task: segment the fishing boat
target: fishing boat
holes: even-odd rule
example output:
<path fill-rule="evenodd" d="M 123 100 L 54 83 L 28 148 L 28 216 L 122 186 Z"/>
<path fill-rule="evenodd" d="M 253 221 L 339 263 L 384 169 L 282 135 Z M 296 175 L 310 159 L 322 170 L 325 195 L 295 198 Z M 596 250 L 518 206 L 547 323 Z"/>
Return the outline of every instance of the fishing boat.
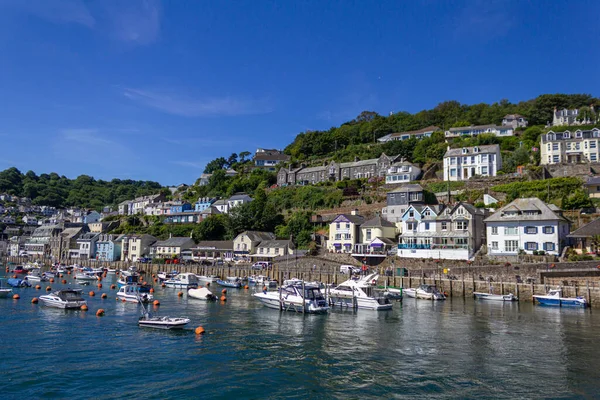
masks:
<path fill-rule="evenodd" d="M 188 296 L 195 299 L 210 301 L 214 301 L 218 298 L 209 290 L 206 288 L 202 287 L 200 288 L 192 288 L 188 290 Z"/>
<path fill-rule="evenodd" d="M 155 299 L 151 293 L 150 294 L 151 285 L 134 285 L 125 285 L 121 287 L 117 293 L 117 298 L 125 301 L 138 303 L 139 302 L 146 303 L 150 302 Z"/>
<path fill-rule="evenodd" d="M 2 282 L 3 281 L 6 279 L 0 279 L 0 298 L 5 298 L 12 297 L 13 291 L 12 293 L 12 288 L 5 287 Z"/>
<path fill-rule="evenodd" d="M 75 309 L 79 308 L 83 305 L 87 305 L 86 301 L 82 296 L 82 291 L 79 289 L 66 289 L 62 290 L 59 290 L 47 295 L 43 295 L 38 298 L 47 306 L 64 309 Z"/>
<path fill-rule="evenodd" d="M 219 279 L 215 282 L 219 285 L 224 287 L 237 288 L 241 288 L 242 284 L 240 278 L 236 277 L 228 277 L 227 280 L 223 280 Z"/>
<path fill-rule="evenodd" d="M 32 286 L 30 282 L 29 283 L 26 279 L 14 278 L 11 278 L 7 279 L 7 284 L 11 286 L 16 288 L 25 287 L 30 287 Z"/>
<path fill-rule="evenodd" d="M 319 287 L 315 285 L 296 283 L 289 285 L 283 285 L 276 291 L 269 292 L 265 290 L 261 292 L 252 295 L 268 308 L 278 309 L 288 311 L 311 313 L 326 313 L 329 309 L 326 299 L 321 292 Z"/>
<path fill-rule="evenodd" d="M 135 275 L 139 275 L 137 266 L 131 266 L 126 270 L 122 270 L 120 271 L 120 275 L 125 277 Z"/>
<path fill-rule="evenodd" d="M 196 275 L 192 273 L 182 273 L 175 276 L 170 279 L 165 280 L 164 283 L 167 287 L 182 288 L 194 288 L 198 287 L 198 279 Z"/>
<path fill-rule="evenodd" d="M 139 275 L 140 274 L 132 274 L 134 275 L 123 276 L 121 275 L 117 281 L 117 285 L 120 287 L 128 285 L 142 285 L 143 283 L 144 282 L 140 282 Z"/>
<path fill-rule="evenodd" d="M 197 275 L 197 277 L 200 282 L 209 283 L 213 283 L 220 279 L 218 276 L 214 275 Z"/>
<path fill-rule="evenodd" d="M 166 280 L 171 279 L 177 275 L 178 273 L 178 271 L 174 270 L 170 272 L 159 272 L 157 273 L 157 277 L 161 282 Z"/>
<path fill-rule="evenodd" d="M 391 309 L 393 305 L 389 298 L 385 297 L 381 292 L 376 289 L 376 285 L 378 274 L 370 274 L 358 280 L 349 279 L 336 287 L 330 289 L 329 296 L 331 304 L 348 307 L 355 307 L 360 309 L 383 310 L 387 310 Z"/>
<path fill-rule="evenodd" d="M 473 292 L 474 297 L 479 300 L 498 301 L 507 301 L 509 302 L 514 301 L 518 301 L 517 297 L 511 293 L 505 295 L 501 294 L 493 294 L 493 288 L 490 286 L 488 293 L 482 292 Z"/>
<path fill-rule="evenodd" d="M 580 296 L 576 297 L 562 297 L 562 288 L 548 290 L 550 291 L 545 295 L 533 295 L 534 300 L 537 300 L 540 305 L 557 306 L 562 307 L 566 306 L 571 307 L 587 307 L 588 303 L 586 299 Z"/>
<path fill-rule="evenodd" d="M 23 266 L 19 265 L 15 267 L 12 272 L 15 274 L 27 274 L 28 272 L 28 270 Z"/>
<path fill-rule="evenodd" d="M 143 315 L 138 319 L 138 326 L 141 327 L 169 330 L 176 329 L 183 329 L 190 321 L 190 319 L 183 317 L 170 317 L 166 316 L 162 317 L 154 317 L 144 305 L 142 302 Z"/>
<path fill-rule="evenodd" d="M 435 285 L 422 284 L 417 288 L 411 288 L 403 289 L 403 293 L 408 297 L 420 299 L 433 300 L 445 300 L 446 296 L 438 290 Z"/>

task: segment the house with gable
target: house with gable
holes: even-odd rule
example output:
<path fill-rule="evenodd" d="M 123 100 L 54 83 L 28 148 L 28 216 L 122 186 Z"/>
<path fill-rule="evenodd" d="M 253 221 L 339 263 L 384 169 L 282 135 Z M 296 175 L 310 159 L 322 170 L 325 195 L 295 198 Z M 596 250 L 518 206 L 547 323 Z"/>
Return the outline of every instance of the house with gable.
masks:
<path fill-rule="evenodd" d="M 496 176 L 498 171 L 502 168 L 502 160 L 500 152 L 500 147 L 497 143 L 493 145 L 485 145 L 452 149 L 449 147 L 443 158 L 443 167 L 444 181 L 464 181 L 476 176 Z"/>
<path fill-rule="evenodd" d="M 379 215 L 375 215 L 374 217 L 364 222 L 360 226 L 360 233 L 359 242 L 354 245 L 352 252 L 353 257 L 369 258 L 372 257 L 379 258 L 383 260 L 391 250 L 397 248 L 397 243 L 396 239 L 397 233 L 397 228 L 395 224 L 386 220 Z"/>
<path fill-rule="evenodd" d="M 256 254 L 256 249 L 260 244 L 261 242 L 266 241 L 275 240 L 275 236 L 272 232 L 252 231 L 244 231 L 239 234 L 234 238 L 233 243 L 234 256 L 245 258 L 249 258 L 251 254 Z"/>
<path fill-rule="evenodd" d="M 399 161 L 394 163 L 387 169 L 385 177 L 385 184 L 397 184 L 408 183 L 416 180 L 420 177 L 422 170 L 415 165 L 403 159 Z"/>
<path fill-rule="evenodd" d="M 150 252 L 153 257 L 165 258 L 176 257 L 180 257 L 182 252 L 183 251 L 188 250 L 195 246 L 195 243 L 193 239 L 189 237 L 170 237 L 168 240 L 158 241 L 151 245 Z"/>
<path fill-rule="evenodd" d="M 502 126 L 509 126 L 513 128 L 514 129 L 516 129 L 520 127 L 527 127 L 528 123 L 527 119 L 521 115 L 519 114 L 508 114 L 503 117 L 502 124 Z"/>
<path fill-rule="evenodd" d="M 600 161 L 600 129 L 594 128 L 590 130 L 582 130 L 578 129 L 572 132 L 568 130 L 561 132 L 550 131 L 545 134 L 541 135 L 540 147 L 541 153 L 540 164 L 545 165 L 567 163 L 571 164 L 582 163 L 595 163 Z"/>
<path fill-rule="evenodd" d="M 96 260 L 101 261 L 108 261 L 106 262 L 118 261 L 120 258 L 122 242 L 122 237 L 125 235 L 118 235 L 102 233 L 100 234 L 96 243 Z"/>
<path fill-rule="evenodd" d="M 275 171 L 276 166 L 281 163 L 289 161 L 291 157 L 283 153 L 283 151 L 274 149 L 268 149 L 258 148 L 256 151 L 253 159 L 255 168 L 263 168 L 267 169 L 271 171 Z"/>
<path fill-rule="evenodd" d="M 562 215 L 562 210 L 552 204 L 547 204 L 538 198 L 519 198 L 501 208 L 485 220 L 487 240 L 487 252 L 489 257 L 500 256 L 517 256 L 521 250 L 530 255 L 535 251 L 542 251 L 547 254 L 560 255 L 565 244 L 570 228 L 571 222 Z"/>
<path fill-rule="evenodd" d="M 481 246 L 485 238 L 483 221 L 485 217 L 485 210 L 478 209 L 469 204 L 460 202 L 452 206 L 439 205 L 433 206 L 419 206 L 411 205 L 403 215 L 403 222 L 402 233 L 399 238 L 398 251 L 397 256 L 401 258 L 424 258 L 463 260 L 470 260 Z"/>
<path fill-rule="evenodd" d="M 387 205 L 382 210 L 382 217 L 387 220 L 398 225 L 400 229 L 403 216 L 409 205 L 417 205 L 424 204 L 424 191 L 421 185 L 417 184 L 405 184 L 398 188 L 389 191 L 386 196 Z"/>
<path fill-rule="evenodd" d="M 139 259 L 150 255 L 152 245 L 157 242 L 157 238 L 151 235 L 145 234 L 127 234 L 122 236 L 121 256 L 120 256 L 122 261 L 128 261 L 135 262 Z"/>
<path fill-rule="evenodd" d="M 71 254 L 71 258 L 88 259 L 92 259 L 92 260 L 96 258 L 96 252 L 97 248 L 96 245 L 98 240 L 100 236 L 100 233 L 90 232 L 82 234 L 77 240 L 78 251 L 73 251 L 73 254 Z"/>
<path fill-rule="evenodd" d="M 360 227 L 366 219 L 362 216 L 358 214 L 356 209 L 349 214 L 339 214 L 329 225 L 329 239 L 327 242 L 327 248 L 330 252 L 343 253 L 352 253 L 355 245 L 360 242 Z"/>
<path fill-rule="evenodd" d="M 251 254 L 251 258 L 258 261 L 268 261 L 274 258 L 294 254 L 295 246 L 291 240 L 281 240 L 276 239 L 272 240 L 267 240 L 261 241 L 258 245 L 254 254 Z"/>

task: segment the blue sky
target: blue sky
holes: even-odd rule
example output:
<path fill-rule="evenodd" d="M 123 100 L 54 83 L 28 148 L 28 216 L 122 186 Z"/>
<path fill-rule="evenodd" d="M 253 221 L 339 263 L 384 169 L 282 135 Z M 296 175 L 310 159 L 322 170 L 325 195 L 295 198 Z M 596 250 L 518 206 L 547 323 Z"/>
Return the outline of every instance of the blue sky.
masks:
<path fill-rule="evenodd" d="M 416 112 L 448 99 L 467 103 L 492 102 L 505 98 L 515 102 L 546 93 L 589 93 L 600 96 L 600 30 L 598 1 L 495 1 L 491 0 L 471 1 L 279 1 L 37 0 L 0 0 L 0 170 L 14 165 L 23 171 L 56 172 L 73 178 L 84 173 L 101 179 L 124 178 L 156 180 L 163 184 L 193 183 L 210 159 L 246 150 L 253 152 L 257 147 L 284 148 L 298 133 L 310 129 L 327 129 L 357 116 L 362 110 Z"/>

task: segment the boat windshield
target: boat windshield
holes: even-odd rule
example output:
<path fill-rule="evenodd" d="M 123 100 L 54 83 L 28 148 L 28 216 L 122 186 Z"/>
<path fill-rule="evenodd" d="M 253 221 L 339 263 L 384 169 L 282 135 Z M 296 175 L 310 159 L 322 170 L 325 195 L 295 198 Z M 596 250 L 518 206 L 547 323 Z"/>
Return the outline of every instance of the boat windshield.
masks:
<path fill-rule="evenodd" d="M 345 291 L 351 292 L 353 291 L 351 287 L 349 286 L 345 286 L 341 285 L 339 286 L 334 290 Z"/>
<path fill-rule="evenodd" d="M 62 291 L 64 292 L 59 292 L 58 296 L 64 301 L 79 301 L 83 300 L 83 299 L 80 292 L 76 291 Z"/>
<path fill-rule="evenodd" d="M 305 299 L 314 300 L 324 299 L 319 289 L 317 288 L 311 288 L 305 290 Z"/>

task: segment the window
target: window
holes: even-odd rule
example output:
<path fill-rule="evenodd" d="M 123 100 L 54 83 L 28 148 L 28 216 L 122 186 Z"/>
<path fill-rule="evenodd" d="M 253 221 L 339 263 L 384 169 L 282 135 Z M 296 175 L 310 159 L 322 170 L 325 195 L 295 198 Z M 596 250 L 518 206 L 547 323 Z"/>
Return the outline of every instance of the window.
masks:
<path fill-rule="evenodd" d="M 414 217 L 414 212 L 415 211 L 411 210 L 409 212 L 409 217 L 412 217 L 410 218 Z"/>
<path fill-rule="evenodd" d="M 466 221 L 457 221 L 456 224 L 456 229 L 459 230 L 467 230 L 468 226 L 468 222 Z"/>
<path fill-rule="evenodd" d="M 568 142 L 566 144 L 566 150 L 571 150 L 571 144 L 572 143 Z"/>
<path fill-rule="evenodd" d="M 597 141 L 593 140 L 594 141 L 590 141 L 589 144 L 589 148 L 591 149 L 595 149 L 597 145 Z"/>
<path fill-rule="evenodd" d="M 535 242 L 526 242 L 525 245 L 525 249 L 531 251 L 536 251 L 538 248 L 538 244 Z"/>
<path fill-rule="evenodd" d="M 559 157 L 558 155 L 554 155 L 552 158 L 552 162 L 554 163 L 558 163 L 559 161 Z"/>
<path fill-rule="evenodd" d="M 350 229 L 350 223 L 346 223 L 346 229 Z"/>
<path fill-rule="evenodd" d="M 575 144 L 575 148 L 576 150 L 580 150 L 580 143 L 578 142 L 576 143 Z"/>
<path fill-rule="evenodd" d="M 467 154 L 468 150 L 469 149 L 463 148 L 462 151 L 463 154 Z"/>
<path fill-rule="evenodd" d="M 551 145 L 552 144 L 548 143 L 547 148 L 548 151 L 551 151 Z"/>
<path fill-rule="evenodd" d="M 280 252 L 280 248 L 275 248 L 275 254 L 279 254 Z"/>
<path fill-rule="evenodd" d="M 263 250 L 265 249 L 261 248 L 259 250 L 260 255 L 261 254 L 263 254 Z"/>
<path fill-rule="evenodd" d="M 552 146 L 552 150 L 556 151 L 559 150 L 559 144 L 557 143 L 553 143 Z"/>
<path fill-rule="evenodd" d="M 407 225 L 407 230 L 411 230 L 413 231 L 417 229 L 417 223 L 415 222 L 408 222 Z"/>
<path fill-rule="evenodd" d="M 553 234 L 554 232 L 554 227 L 552 226 L 547 226 L 543 227 L 543 233 L 546 234 Z"/>
<path fill-rule="evenodd" d="M 338 229 L 340 229 L 340 225 L 342 225 L 340 223 L 336 223 L 336 229 L 340 230 Z"/>
<path fill-rule="evenodd" d="M 518 248 L 518 241 L 516 240 L 509 240 L 505 241 L 505 251 L 508 252 L 517 252 Z"/>
<path fill-rule="evenodd" d="M 516 227 L 505 227 L 504 230 L 504 235 L 517 235 L 518 233 L 518 228 Z"/>
<path fill-rule="evenodd" d="M 590 161 L 597 161 L 597 153 L 590 153 Z"/>
<path fill-rule="evenodd" d="M 350 240 L 351 238 L 351 234 L 347 233 L 348 234 L 344 234 L 344 239 L 346 240 Z"/>
<path fill-rule="evenodd" d="M 425 223 L 424 229 L 428 231 L 430 228 L 430 224 L 429 222 L 425 222 Z"/>
<path fill-rule="evenodd" d="M 455 169 L 450 169 L 450 176 L 452 177 L 456 177 L 457 175 L 457 170 Z"/>
<path fill-rule="evenodd" d="M 464 210 L 465 211 L 463 207 L 459 207 L 456 212 L 458 216 L 459 215 L 463 215 L 465 214 Z"/>
<path fill-rule="evenodd" d="M 450 160 L 450 165 L 455 165 L 456 163 L 456 159 L 455 157 L 451 157 Z"/>
<path fill-rule="evenodd" d="M 441 229 L 444 231 L 448 230 L 447 229 L 447 222 L 441 222 Z"/>
<path fill-rule="evenodd" d="M 493 226 L 491 229 L 491 234 L 494 235 L 498 235 L 498 228 L 497 226 Z"/>
<path fill-rule="evenodd" d="M 487 154 L 483 154 L 482 156 L 481 154 L 481 162 L 483 163 L 487 163 L 488 161 L 488 156 Z"/>
<path fill-rule="evenodd" d="M 546 251 L 555 251 L 555 243 L 551 242 L 545 242 L 543 245 L 543 249 Z"/>
<path fill-rule="evenodd" d="M 527 234 L 537 234 L 537 227 L 533 227 L 529 226 L 524 228 L 524 233 Z"/>
<path fill-rule="evenodd" d="M 492 241 L 491 244 L 491 248 L 494 250 L 498 250 L 498 242 L 496 241 Z"/>
<path fill-rule="evenodd" d="M 482 167 L 481 168 L 481 174 L 483 175 L 487 175 L 488 173 L 488 167 L 486 166 Z"/>
<path fill-rule="evenodd" d="M 335 235 L 335 240 L 341 240 L 341 233 L 340 235 L 339 233 Z"/>
<path fill-rule="evenodd" d="M 371 240 L 371 237 L 372 233 L 371 229 L 367 229 L 366 232 L 366 240 Z"/>

